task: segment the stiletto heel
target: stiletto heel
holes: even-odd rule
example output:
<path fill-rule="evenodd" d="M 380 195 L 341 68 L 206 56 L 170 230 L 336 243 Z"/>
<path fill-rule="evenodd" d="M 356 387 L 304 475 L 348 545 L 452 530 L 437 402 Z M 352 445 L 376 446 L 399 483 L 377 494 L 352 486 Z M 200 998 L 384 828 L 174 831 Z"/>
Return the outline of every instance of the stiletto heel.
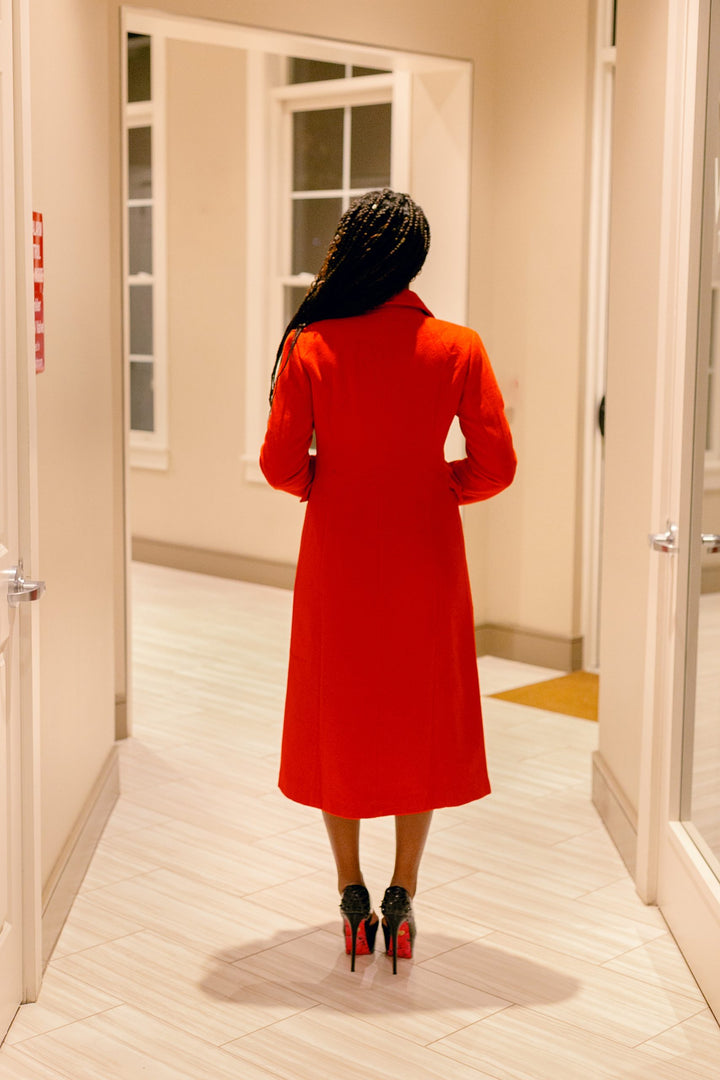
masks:
<path fill-rule="evenodd" d="M 387 954 L 393 957 L 393 974 L 397 974 L 397 958 L 411 958 L 416 929 L 411 899 L 407 890 L 400 886 L 391 886 L 386 889 L 381 906 L 381 910 L 384 916 L 383 929 Z"/>
<path fill-rule="evenodd" d="M 367 955 L 373 952 L 379 921 L 370 922 L 371 905 L 368 891 L 364 885 L 354 884 L 346 887 L 343 892 L 340 909 L 343 916 L 346 948 L 346 953 L 351 954 L 351 972 L 355 970 L 355 955 Z"/>

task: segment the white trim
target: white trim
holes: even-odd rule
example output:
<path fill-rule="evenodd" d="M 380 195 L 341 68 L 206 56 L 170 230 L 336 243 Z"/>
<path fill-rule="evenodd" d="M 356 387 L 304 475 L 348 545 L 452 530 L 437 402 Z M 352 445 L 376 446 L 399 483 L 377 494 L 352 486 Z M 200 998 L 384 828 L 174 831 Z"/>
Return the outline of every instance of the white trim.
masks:
<path fill-rule="evenodd" d="M 282 58 L 292 56 L 357 66 L 421 72 L 446 71 L 450 68 L 464 69 L 468 61 L 428 54 L 413 53 L 357 43 L 318 38 L 307 35 L 249 27 L 233 23 L 190 16 L 172 15 L 124 5 L 122 10 L 132 32 L 188 41 L 195 43 L 228 46 Z M 345 60 L 338 60 L 338 48 L 341 44 Z M 368 80 L 376 76 L 362 76 Z"/>
<path fill-rule="evenodd" d="M 130 466 L 136 468 L 159 470 L 168 470 L 170 462 L 169 448 L 153 445 L 144 446 L 134 443 L 130 449 Z"/>
<path fill-rule="evenodd" d="M 395 77 L 393 73 L 371 76 L 359 76 L 348 78 L 287 85 L 274 87 L 271 92 L 272 99 L 286 103 L 293 111 L 307 110 L 315 108 L 334 108 L 350 103 L 354 105 L 384 103 L 390 100 L 395 87 Z"/>
<path fill-rule="evenodd" d="M 583 466 L 583 546 L 582 604 L 583 666 L 588 670 L 597 670 L 599 658 L 599 600 L 600 588 L 603 455 L 602 439 L 598 427 L 598 408 L 605 390 L 607 346 L 607 317 L 609 274 L 609 233 L 612 120 L 615 48 L 608 45 L 612 31 L 612 0 L 599 0 L 596 15 L 596 51 L 594 76 L 589 227 Z"/>
<path fill-rule="evenodd" d="M 411 154 L 412 90 L 412 75 L 407 71 L 396 71 L 394 76 L 391 129 L 391 186 L 398 191 L 409 191 L 411 184 L 411 170 L 410 166 Z"/>
<path fill-rule="evenodd" d="M 660 529 L 658 522 L 674 521 L 679 527 L 681 549 L 677 558 L 652 553 L 649 563 L 644 702 L 638 811 L 637 888 L 645 902 L 662 901 L 663 879 L 659 870 L 662 857 L 667 858 L 669 829 L 679 814 L 684 683 L 686 603 L 692 450 L 687 444 L 695 405 L 695 361 L 697 350 L 697 272 L 699 256 L 698 207 L 694 192 L 703 155 L 704 116 L 699 120 L 698 87 L 703 85 L 704 72 L 697 53 L 700 28 L 707 16 L 707 0 L 680 0 L 669 9 L 661 231 L 657 378 L 655 408 L 654 468 L 651 529 Z"/>
<path fill-rule="evenodd" d="M 16 327 L 18 387 L 22 400 L 18 413 L 18 446 L 26 456 L 19 464 L 25 483 L 19 507 L 20 540 L 27 570 L 31 572 L 39 565 L 39 530 L 36 387 L 34 344 L 33 268 L 31 227 L 32 213 L 32 174 L 29 0 L 12 0 L 13 90 L 15 160 Z M 21 811 L 22 817 L 22 904 L 23 1000 L 29 1002 L 37 1000 L 42 978 L 42 937 L 41 914 L 42 879 L 41 858 L 41 807 L 39 679 L 39 613 L 35 604 L 21 621 L 23 661 L 30 678 L 21 679 L 22 739 Z"/>

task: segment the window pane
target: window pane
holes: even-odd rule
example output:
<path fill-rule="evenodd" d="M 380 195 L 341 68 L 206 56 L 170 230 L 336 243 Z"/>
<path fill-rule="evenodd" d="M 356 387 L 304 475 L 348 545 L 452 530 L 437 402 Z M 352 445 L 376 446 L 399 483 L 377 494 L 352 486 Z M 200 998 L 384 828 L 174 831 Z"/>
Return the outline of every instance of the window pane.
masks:
<path fill-rule="evenodd" d="M 297 58 L 289 58 L 289 83 L 294 84 L 328 80 L 330 79 L 345 78 L 345 65 L 328 62 Z"/>
<path fill-rule="evenodd" d="M 293 191 L 337 189 L 342 186 L 343 130 L 344 109 L 334 109 L 293 113 Z"/>
<path fill-rule="evenodd" d="M 293 201 L 293 229 L 292 274 L 308 272 L 314 275 L 319 271 L 328 247 L 334 235 L 342 208 L 341 198 L 328 199 L 301 199 Z"/>
<path fill-rule="evenodd" d="M 297 311 L 307 292 L 306 286 L 284 286 L 284 324 L 286 327 Z"/>
<path fill-rule="evenodd" d="M 388 186 L 390 181 L 391 113 L 391 104 L 384 104 L 353 107 L 351 111 L 351 174 L 350 185 L 354 188 L 370 188 Z"/>
<path fill-rule="evenodd" d="M 132 285 L 129 287 L 130 299 L 130 353 L 137 355 L 153 355 L 153 310 L 152 306 L 153 294 L 153 285 Z"/>
<path fill-rule="evenodd" d="M 153 384 L 154 366 L 152 362 L 132 361 L 130 367 L 130 393 L 131 415 L 131 429 L 135 431 L 154 431 L 154 391 Z"/>
<path fill-rule="evenodd" d="M 129 271 L 131 275 L 144 272 L 152 274 L 152 207 L 130 207 L 129 212 Z"/>
<path fill-rule="evenodd" d="M 128 192 L 131 199 L 152 198 L 151 147 L 151 128 L 148 126 L 128 129 L 128 156 L 129 170 L 128 175 L 129 185 Z"/>
<path fill-rule="evenodd" d="M 128 102 L 151 100 L 151 70 L 150 37 L 136 34 L 128 34 Z"/>
<path fill-rule="evenodd" d="M 390 73 L 389 69 L 377 69 L 369 67 L 353 66 L 352 69 L 352 77 L 359 77 L 371 75 Z"/>

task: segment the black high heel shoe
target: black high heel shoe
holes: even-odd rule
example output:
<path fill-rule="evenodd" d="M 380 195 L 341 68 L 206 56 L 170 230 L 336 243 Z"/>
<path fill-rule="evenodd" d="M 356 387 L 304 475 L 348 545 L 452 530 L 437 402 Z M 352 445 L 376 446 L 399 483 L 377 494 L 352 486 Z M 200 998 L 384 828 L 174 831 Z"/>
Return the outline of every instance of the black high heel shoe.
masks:
<path fill-rule="evenodd" d="M 371 922 L 371 904 L 367 888 L 361 884 L 353 884 L 346 887 L 343 892 L 340 907 L 344 922 L 346 953 L 351 954 L 351 971 L 355 970 L 355 955 L 367 955 L 373 953 L 379 920 Z"/>
<path fill-rule="evenodd" d="M 387 954 L 393 957 L 393 974 L 397 974 L 397 958 L 411 958 L 416 929 L 411 899 L 406 889 L 400 886 L 391 886 L 386 889 L 381 907 L 384 918 L 383 929 Z"/>

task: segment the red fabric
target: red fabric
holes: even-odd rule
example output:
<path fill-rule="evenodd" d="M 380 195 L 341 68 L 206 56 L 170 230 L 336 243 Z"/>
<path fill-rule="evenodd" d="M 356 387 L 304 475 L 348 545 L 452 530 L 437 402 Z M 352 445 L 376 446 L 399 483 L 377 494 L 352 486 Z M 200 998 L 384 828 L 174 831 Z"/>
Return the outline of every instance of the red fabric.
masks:
<path fill-rule="evenodd" d="M 480 337 L 472 330 L 434 319 L 414 293 L 406 290 L 379 308 L 363 316 L 318 322 L 301 333 L 292 351 L 286 343 L 261 456 L 261 467 L 270 485 L 308 500 L 296 576 L 279 787 L 290 799 L 352 818 L 417 812 L 478 799 L 489 792 L 474 641 L 473 617 L 459 505 L 488 498 L 511 484 L 517 464 L 499 390 Z M 467 457 L 449 464 L 444 457 L 444 441 L 455 414 L 465 435 Z M 318 456 L 308 454 L 314 429 Z"/>

